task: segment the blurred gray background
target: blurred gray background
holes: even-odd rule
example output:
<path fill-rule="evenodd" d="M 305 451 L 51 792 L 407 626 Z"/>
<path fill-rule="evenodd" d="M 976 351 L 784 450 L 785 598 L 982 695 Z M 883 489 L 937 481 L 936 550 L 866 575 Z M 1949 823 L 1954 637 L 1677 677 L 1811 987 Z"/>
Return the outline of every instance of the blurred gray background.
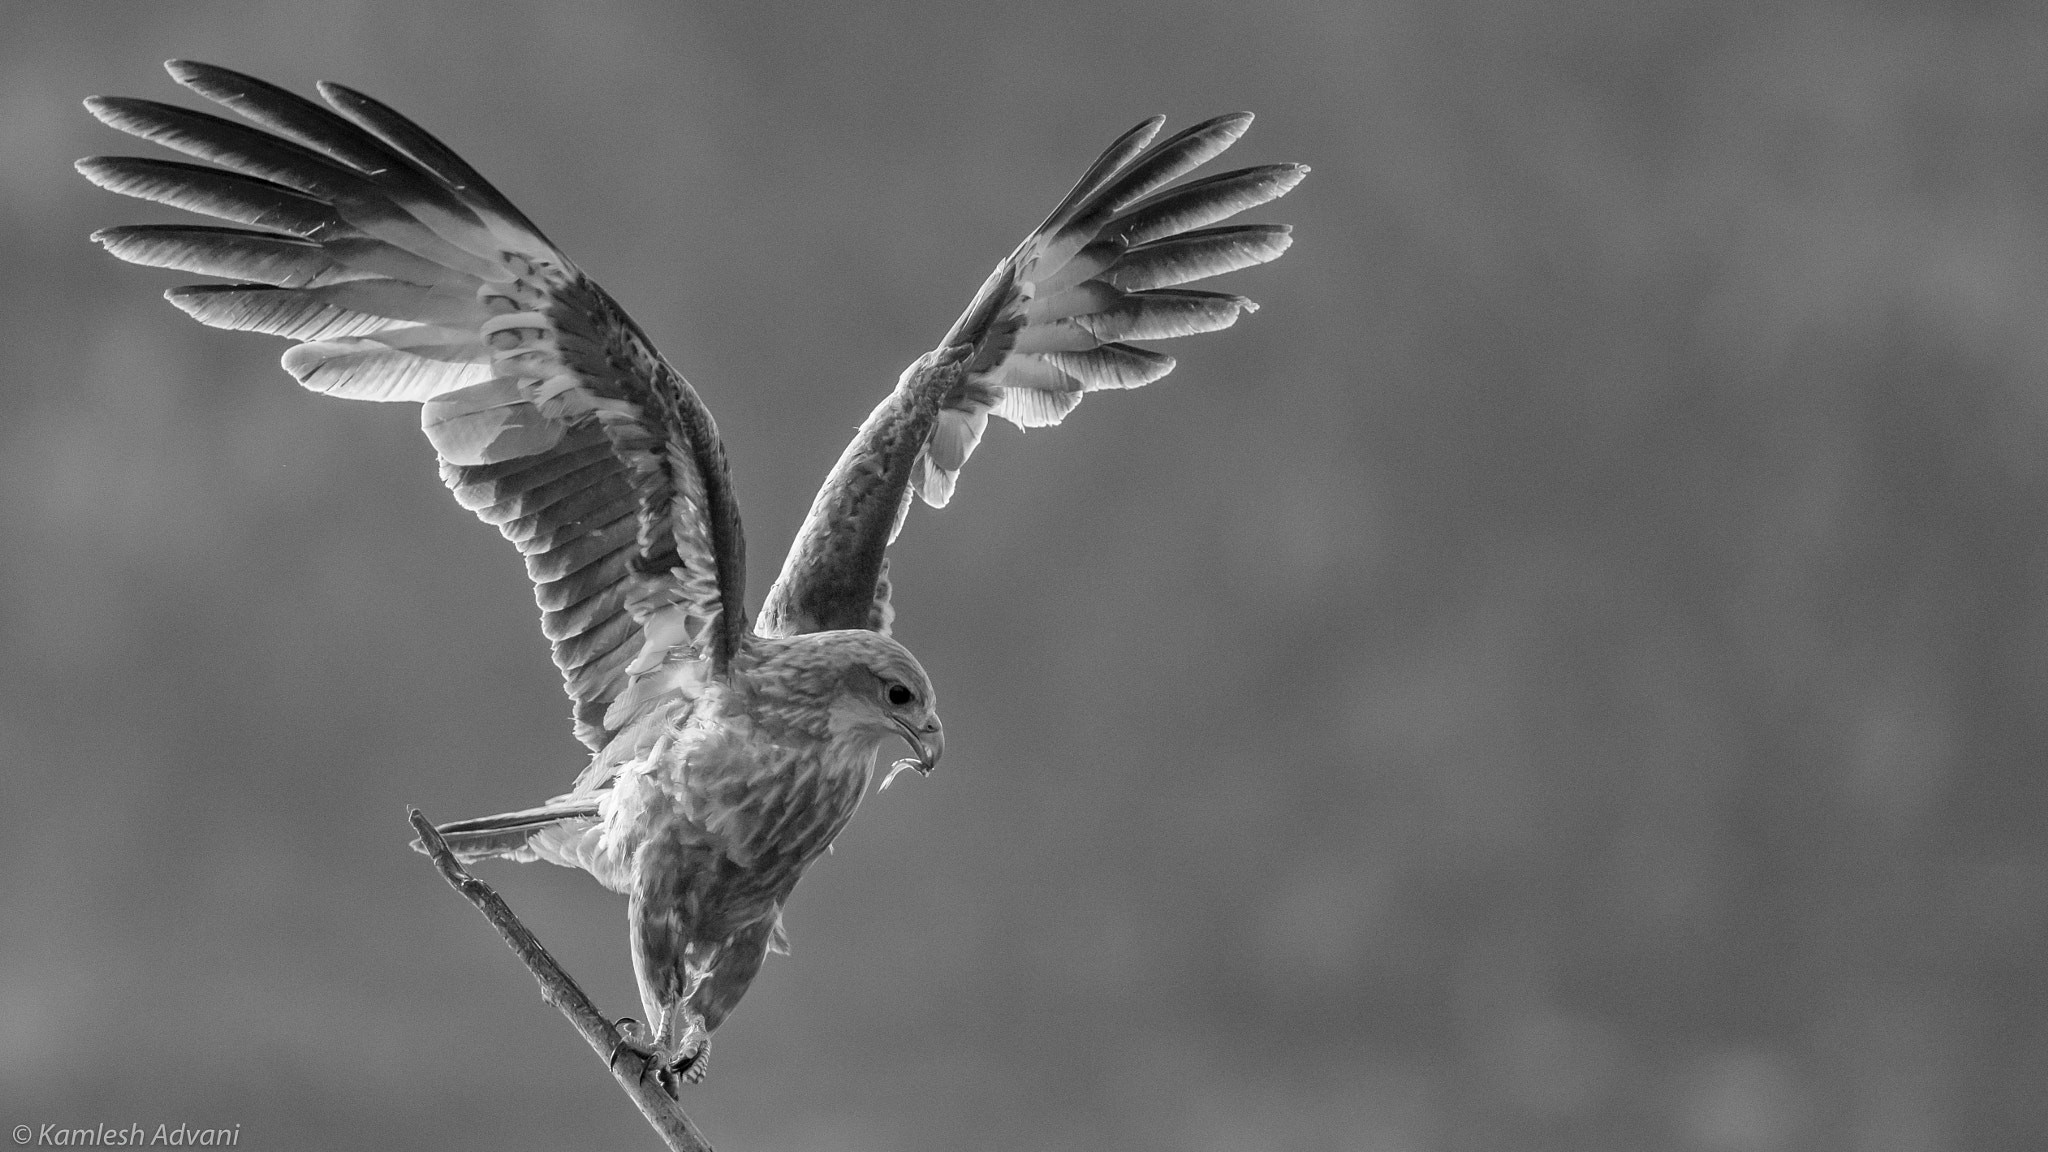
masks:
<path fill-rule="evenodd" d="M 331 77 L 381 96 L 457 146 L 628 306 L 718 412 L 748 517 L 756 598 L 850 429 L 1108 139 L 1144 115 L 1262 114 L 1226 164 L 1306 160 L 1316 173 L 1294 196 L 1249 216 L 1298 226 L 1288 257 L 1225 282 L 1267 306 L 1231 332 L 1175 342 L 1180 371 L 1143 392 L 1097 396 L 1060 429 L 992 432 L 945 513 L 915 512 L 896 554 L 898 632 L 935 674 L 952 742 L 943 773 L 874 798 L 789 909 L 796 956 L 771 961 L 687 1103 L 721 1152 L 2008 1149 L 2048 1146 L 2048 716 L 2048 11 L 2036 5 L 1562 3 L 956 4 L 15 3 L 0 10 L 0 328 L 7 359 L 0 493 L 0 1123 L 242 1125 L 241 1148 L 649 1148 L 652 1137 L 488 927 L 406 848 L 405 804 L 445 820 L 534 802 L 581 763 L 515 555 L 444 494 L 411 407 L 338 404 L 299 391 L 275 364 L 284 342 L 199 328 L 157 297 L 181 277 L 119 265 L 84 239 L 95 226 L 178 216 L 88 187 L 72 158 L 153 149 L 97 125 L 78 106 L 92 92 L 196 103 L 158 70 L 170 55 L 220 62 L 302 90 Z M 504 865 L 483 869 L 609 1011 L 633 1008 L 622 903 L 576 872 Z"/>

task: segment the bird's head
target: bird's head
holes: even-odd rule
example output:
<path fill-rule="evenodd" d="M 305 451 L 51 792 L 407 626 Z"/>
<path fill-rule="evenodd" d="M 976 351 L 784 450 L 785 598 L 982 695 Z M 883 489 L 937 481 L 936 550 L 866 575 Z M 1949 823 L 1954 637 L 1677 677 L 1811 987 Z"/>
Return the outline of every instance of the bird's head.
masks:
<path fill-rule="evenodd" d="M 839 630 L 794 637 L 788 657 L 810 669 L 828 715 L 827 727 L 836 738 L 869 742 L 870 748 L 895 735 L 907 740 L 916 755 L 893 763 L 884 786 L 906 767 L 927 775 L 935 768 L 945 745 L 930 678 L 916 659 L 900 642 L 867 630 Z"/>

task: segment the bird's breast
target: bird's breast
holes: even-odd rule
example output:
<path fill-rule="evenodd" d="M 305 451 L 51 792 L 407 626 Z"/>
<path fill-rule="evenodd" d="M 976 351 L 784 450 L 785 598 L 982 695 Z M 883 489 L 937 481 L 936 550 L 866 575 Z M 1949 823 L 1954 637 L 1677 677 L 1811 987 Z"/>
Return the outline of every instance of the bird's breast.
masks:
<path fill-rule="evenodd" d="M 745 787 L 729 790 L 721 798 L 730 805 L 721 824 L 731 830 L 730 856 L 772 871 L 800 870 L 824 851 L 849 821 L 857 807 L 872 769 L 875 754 L 871 747 L 864 754 L 826 742 L 793 747 L 778 744 L 766 755 L 762 769 Z"/>
<path fill-rule="evenodd" d="M 877 746 L 830 739 L 724 740 L 669 743 L 619 776 L 606 818 L 609 855 L 623 866 L 646 844 L 661 843 L 664 857 L 680 852 L 698 861 L 693 870 L 716 870 L 730 883 L 775 900 L 784 899 L 803 869 L 829 846 L 854 813 L 872 773 Z"/>

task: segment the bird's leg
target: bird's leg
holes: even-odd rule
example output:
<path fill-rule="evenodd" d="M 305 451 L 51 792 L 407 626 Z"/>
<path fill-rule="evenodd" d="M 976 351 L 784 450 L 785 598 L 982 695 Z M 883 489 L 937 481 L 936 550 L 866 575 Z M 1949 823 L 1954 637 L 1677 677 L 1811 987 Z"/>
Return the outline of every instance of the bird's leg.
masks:
<path fill-rule="evenodd" d="M 677 1093 L 681 1074 L 709 1034 L 701 1015 L 689 1010 L 689 1001 L 708 976 L 721 949 L 692 940 L 685 905 L 663 886 L 678 873 L 675 862 L 657 858 L 660 851 L 677 848 L 657 838 L 642 845 L 635 856 L 636 885 L 629 897 L 630 942 L 641 999 L 651 1028 L 621 1020 L 622 1039 L 613 1054 L 614 1062 L 620 1050 L 631 1049 L 644 1058 L 646 1069 L 672 1097 Z"/>
<path fill-rule="evenodd" d="M 672 1080 L 677 1077 L 691 1084 L 702 1082 L 707 1064 L 709 1035 L 701 1015 L 689 1008 L 686 998 L 670 1006 L 663 1014 L 662 1027 L 654 1032 L 648 1056 L 651 1068 L 658 1067 L 662 1083 L 673 1092 Z"/>
<path fill-rule="evenodd" d="M 701 1083 L 708 1068 L 709 1032 L 702 1015 L 690 1007 L 690 1002 L 715 969 L 721 950 L 713 948 L 696 959 L 686 959 L 682 969 L 686 980 L 679 996 L 660 1010 L 657 1027 L 649 1028 L 628 1017 L 616 1022 L 622 1036 L 610 1059 L 615 1066 L 622 1052 L 630 1051 L 641 1057 L 671 1097 L 677 1094 L 678 1082 Z M 686 957 L 697 949 L 686 949 Z"/>
<path fill-rule="evenodd" d="M 659 1051 L 670 1056 L 664 1070 L 693 1084 L 701 1083 L 708 1068 L 709 1031 L 702 1015 L 689 1005 L 714 971 L 723 951 L 717 947 L 706 948 L 701 952 L 694 946 L 686 949 L 683 970 L 685 981 L 680 996 L 664 1012 Z"/>

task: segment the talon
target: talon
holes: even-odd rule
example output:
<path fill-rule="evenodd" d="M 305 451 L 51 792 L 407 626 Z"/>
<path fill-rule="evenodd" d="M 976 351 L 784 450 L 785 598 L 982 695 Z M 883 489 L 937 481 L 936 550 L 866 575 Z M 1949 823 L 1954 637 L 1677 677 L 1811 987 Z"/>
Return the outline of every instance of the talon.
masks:
<path fill-rule="evenodd" d="M 642 1078 L 652 1078 L 671 1098 L 678 1097 L 681 1085 L 702 1083 L 708 1067 L 709 1033 L 700 1014 L 685 1010 L 680 1013 L 680 1036 L 665 1044 L 659 1033 L 630 1017 L 623 1017 L 615 1022 L 621 1036 L 610 1053 L 610 1065 L 615 1071 L 622 1056 L 628 1052 L 642 1060 Z"/>
<path fill-rule="evenodd" d="M 710 1040 L 707 1035 L 690 1054 L 670 1066 L 669 1071 L 680 1075 L 683 1081 L 692 1085 L 697 1085 L 703 1082 L 708 1071 Z"/>
<path fill-rule="evenodd" d="M 621 1017 L 616 1023 L 621 1038 L 613 1048 L 609 1058 L 609 1066 L 615 1070 L 623 1053 L 629 1053 L 641 1059 L 643 1066 L 643 1076 L 649 1071 L 659 1068 L 657 1056 L 657 1041 L 652 1031 L 631 1017 Z"/>

